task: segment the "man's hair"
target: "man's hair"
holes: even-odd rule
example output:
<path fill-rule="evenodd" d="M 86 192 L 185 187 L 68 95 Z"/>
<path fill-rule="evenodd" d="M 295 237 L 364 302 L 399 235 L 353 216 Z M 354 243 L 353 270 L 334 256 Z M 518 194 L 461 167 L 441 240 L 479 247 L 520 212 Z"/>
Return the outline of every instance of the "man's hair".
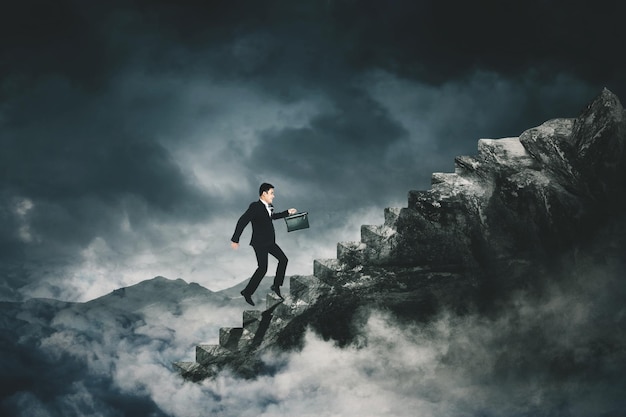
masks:
<path fill-rule="evenodd" d="M 260 196 L 265 192 L 269 191 L 271 189 L 275 188 L 272 184 L 266 183 L 262 183 L 259 189 L 259 196 Z"/>

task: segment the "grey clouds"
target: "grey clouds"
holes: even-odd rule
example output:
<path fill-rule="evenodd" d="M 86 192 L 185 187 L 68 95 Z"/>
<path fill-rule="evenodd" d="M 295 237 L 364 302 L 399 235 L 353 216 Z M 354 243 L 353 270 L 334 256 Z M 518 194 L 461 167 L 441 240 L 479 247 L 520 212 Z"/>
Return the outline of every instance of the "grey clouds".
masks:
<path fill-rule="evenodd" d="M 371 312 L 358 338 L 362 343 L 341 349 L 309 331 L 302 350 L 263 357 L 273 371 L 245 381 L 223 371 L 216 379 L 195 383 L 184 382 L 171 368 L 171 361 L 190 358 L 197 342 L 216 343 L 218 326 L 235 325 L 241 318 L 240 300 L 227 301 L 222 296 L 182 282 L 157 278 L 87 303 L 63 303 L 50 300 L 32 300 L 21 304 L 3 303 L 1 381 L 1 411 L 12 416 L 113 416 L 117 415 L 174 416 L 275 416 L 282 415 L 403 416 L 476 415 L 511 416 L 537 415 L 550 416 L 621 415 L 624 408 L 623 390 L 624 332 L 619 330 L 624 292 L 611 269 L 619 264 L 603 269 L 581 268 L 577 277 L 567 279 L 567 286 L 556 284 L 541 299 L 522 294 L 513 298 L 505 313 L 494 316 L 471 314 L 459 316 L 445 312 L 426 324 L 401 324 L 382 311 Z"/>
<path fill-rule="evenodd" d="M 156 275 L 178 276 L 220 289 L 241 281 L 249 267 L 231 268 L 239 258 L 224 250 L 235 218 L 254 196 L 259 182 L 269 181 L 277 184 L 278 203 L 310 211 L 316 228 L 307 235 L 294 238 L 293 258 L 315 246 L 319 251 L 291 265 L 294 273 L 306 273 L 313 258 L 331 255 L 337 240 L 356 239 L 359 231 L 336 232 L 359 221 L 347 218 L 364 210 L 372 213 L 389 205 L 403 205 L 408 189 L 427 187 L 431 171 L 450 170 L 454 155 L 473 152 L 478 137 L 514 136 L 550 117 L 573 116 L 603 85 L 621 93 L 619 60 L 612 60 L 620 6 L 610 2 L 589 14 L 583 3 L 526 2 L 509 9 L 498 4 L 442 6 L 435 2 L 245 2 L 234 5 L 224 2 L 102 2 L 61 2 L 53 7 L 46 2 L 28 1 L 3 6 L 0 104 L 2 253 L 6 300 L 35 295 L 81 300 Z M 107 276 L 115 281 L 95 291 L 87 291 Z"/>
<path fill-rule="evenodd" d="M 234 2 L 164 1 L 26 1 L 2 4 L 0 20 L 0 300 L 25 301 L 18 329 L 3 318 L 3 373 L 17 390 L 4 397 L 2 407 L 15 415 L 204 415 L 209 411 L 223 415 L 366 415 L 416 415 L 561 415 L 611 414 L 625 409 L 619 398 L 622 381 L 611 369 L 623 369 L 623 335 L 602 325 L 619 322 L 619 285 L 599 279 L 572 289 L 556 289 L 548 300 L 520 299 L 508 316 L 491 319 L 442 317 L 427 327 L 404 328 L 381 314 L 372 315 L 366 330 L 371 344 L 361 349 L 340 350 L 310 334 L 304 352 L 274 358 L 277 374 L 243 382 L 225 374 L 201 385 L 185 384 L 170 370 L 169 361 L 189 358 L 195 344 L 217 336 L 216 327 L 237 323 L 240 306 L 183 308 L 178 317 L 159 305 L 151 311 L 119 316 L 68 311 L 60 315 L 33 296 L 76 302 L 89 300 L 158 275 L 197 282 L 215 291 L 248 279 L 255 266 L 253 252 L 244 246 L 236 253 L 227 245 L 238 217 L 255 197 L 259 182 L 276 184 L 276 207 L 309 210 L 312 229 L 289 234 L 277 223 L 278 239 L 290 259 L 288 274 L 311 274 L 313 258 L 334 257 L 337 241 L 359 239 L 360 224 L 381 224 L 384 206 L 405 206 L 407 190 L 428 188 L 432 171 L 452 171 L 454 156 L 475 153 L 478 138 L 514 136 L 553 117 L 574 117 L 605 85 L 623 100 L 626 95 L 622 51 L 624 4 L 612 1 L 442 3 L 431 1 L 250 1 Z M 549 349 L 526 342 L 537 335 L 550 341 Z M 556 356 L 563 369 L 546 369 Z"/>
<path fill-rule="evenodd" d="M 310 211 L 314 227 L 305 234 L 283 236 L 289 252 L 291 273 L 310 273 L 313 258 L 332 256 L 338 240 L 357 240 L 360 223 L 380 223 L 384 206 L 405 206 L 407 190 L 427 188 L 432 171 L 451 171 L 454 156 L 474 153 L 478 138 L 513 136 L 550 118 L 574 116 L 605 85 L 619 95 L 624 89 L 618 76 L 621 61 L 611 59 L 620 4 L 597 8 L 599 16 L 586 12 L 582 3 L 527 2 L 509 10 L 497 4 L 451 6 L 450 13 L 436 2 L 256 2 L 230 3 L 164 2 L 63 2 L 54 6 L 32 0 L 3 6 L 0 105 L 1 270 L 5 278 L 2 293 L 4 300 L 43 295 L 67 300 L 85 300 L 156 275 L 184 278 L 217 290 L 244 280 L 254 266 L 244 255 L 228 252 L 228 239 L 238 215 L 255 197 L 258 184 L 266 180 L 277 185 L 277 205 Z"/>

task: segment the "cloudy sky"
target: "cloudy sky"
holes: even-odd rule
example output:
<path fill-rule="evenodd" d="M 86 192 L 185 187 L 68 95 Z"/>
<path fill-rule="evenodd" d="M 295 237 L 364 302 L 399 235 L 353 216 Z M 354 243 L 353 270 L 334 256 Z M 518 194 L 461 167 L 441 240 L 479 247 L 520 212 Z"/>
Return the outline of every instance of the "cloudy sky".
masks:
<path fill-rule="evenodd" d="M 228 243 L 238 217 L 255 198 L 261 181 L 274 183 L 278 209 L 293 207 L 310 213 L 311 229 L 288 234 L 281 222 L 276 224 L 279 242 L 290 258 L 289 274 L 311 274 L 314 258 L 334 257 L 338 240 L 359 240 L 360 224 L 382 224 L 383 207 L 405 206 L 408 190 L 428 188 L 433 171 L 452 171 L 454 156 L 475 153 L 477 139 L 518 136 L 522 131 L 555 117 L 574 117 L 605 85 L 623 99 L 625 94 L 622 26 L 625 6 L 617 1 L 576 1 L 474 2 L 341 0 L 299 1 L 54 1 L 3 2 L 0 12 L 0 291 L 1 300 L 49 297 L 70 301 L 84 301 L 158 275 L 192 281 L 217 291 L 247 279 L 255 267 L 253 251 L 245 244 L 235 253 Z"/>
<path fill-rule="evenodd" d="M 555 117 L 573 117 L 606 86 L 625 100 L 623 45 L 623 1 L 454 2 L 409 0 L 229 1 L 18 1 L 0 5 L 0 301 L 45 297 L 82 302 L 159 275 L 193 281 L 216 291 L 246 280 L 255 268 L 254 252 L 246 245 L 233 252 L 228 243 L 238 217 L 255 198 L 261 181 L 275 184 L 277 209 L 294 207 L 310 213 L 311 229 L 290 233 L 277 221 L 278 240 L 290 259 L 288 274 L 310 274 L 314 258 L 334 257 L 337 241 L 359 239 L 360 224 L 382 223 L 384 207 L 405 206 L 408 190 L 429 188 L 431 172 L 453 170 L 454 156 L 475 153 L 478 138 L 507 138 Z M 169 306 L 164 293 L 180 301 L 178 291 L 144 291 L 145 305 L 114 312 L 95 301 L 87 305 L 34 300 L 16 304 L 0 303 L 0 406 L 8 416 L 148 416 L 413 415 L 575 416 L 624 414 L 624 291 L 619 264 L 614 271 L 576 271 L 563 289 L 556 286 L 541 299 L 516 296 L 505 314 L 495 317 L 442 315 L 423 325 L 401 325 L 374 311 L 363 331 L 367 347 L 340 349 L 309 332 L 303 351 L 266 359 L 278 372 L 244 382 L 226 373 L 201 384 L 184 383 L 171 369 L 171 360 L 191 360 L 196 342 L 216 343 L 218 327 L 241 324 L 241 300 L 217 307 L 204 300 Z"/>

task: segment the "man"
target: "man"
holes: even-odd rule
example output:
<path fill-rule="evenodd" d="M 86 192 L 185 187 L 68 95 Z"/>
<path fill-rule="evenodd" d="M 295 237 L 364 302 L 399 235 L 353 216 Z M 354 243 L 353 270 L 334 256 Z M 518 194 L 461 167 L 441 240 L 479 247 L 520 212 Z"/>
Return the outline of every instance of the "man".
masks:
<path fill-rule="evenodd" d="M 287 257 L 275 241 L 275 231 L 271 220 L 283 218 L 290 214 L 294 214 L 298 211 L 294 208 L 278 213 L 273 213 L 274 186 L 264 182 L 259 189 L 259 200 L 252 203 L 238 221 L 233 235 L 231 239 L 231 247 L 236 250 L 239 246 L 239 239 L 245 227 L 252 221 L 252 236 L 250 244 L 255 250 L 258 266 L 246 287 L 240 292 L 248 304 L 255 306 L 251 297 L 256 290 L 267 271 L 268 265 L 268 254 L 274 256 L 278 261 L 277 271 L 271 288 L 279 297 L 283 298 L 280 291 L 280 287 L 283 283 L 288 261 Z"/>

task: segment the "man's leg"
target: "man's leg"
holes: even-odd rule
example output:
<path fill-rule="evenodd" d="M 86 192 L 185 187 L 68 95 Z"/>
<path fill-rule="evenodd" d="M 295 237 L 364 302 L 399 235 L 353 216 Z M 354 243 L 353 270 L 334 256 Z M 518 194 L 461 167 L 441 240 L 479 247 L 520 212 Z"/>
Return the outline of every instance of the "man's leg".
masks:
<path fill-rule="evenodd" d="M 275 244 L 269 248 L 269 253 L 273 256 L 278 260 L 278 264 L 274 281 L 274 287 L 279 287 L 283 284 L 286 270 L 288 262 L 288 259 L 280 247 L 276 244 Z"/>
<path fill-rule="evenodd" d="M 268 265 L 268 247 L 259 247 L 261 248 L 254 247 L 258 265 L 257 269 L 254 273 L 246 287 L 242 292 L 251 296 L 256 290 L 267 271 Z"/>

